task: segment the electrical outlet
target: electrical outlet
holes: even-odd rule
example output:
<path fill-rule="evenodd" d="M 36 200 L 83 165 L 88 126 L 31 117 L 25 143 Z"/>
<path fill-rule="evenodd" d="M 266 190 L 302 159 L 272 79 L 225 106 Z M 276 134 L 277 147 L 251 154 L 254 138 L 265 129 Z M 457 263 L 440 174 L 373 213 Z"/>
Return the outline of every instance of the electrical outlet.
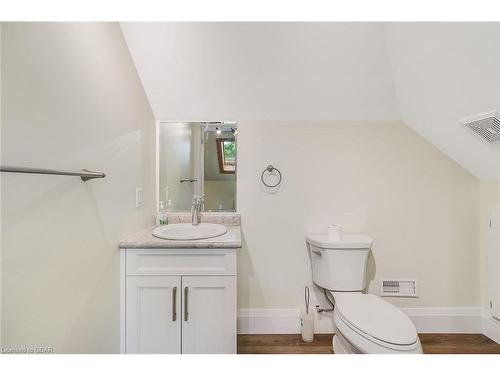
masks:
<path fill-rule="evenodd" d="M 144 195 L 143 190 L 142 188 L 136 188 L 135 200 L 135 204 L 136 208 L 142 208 L 143 204 Z"/>

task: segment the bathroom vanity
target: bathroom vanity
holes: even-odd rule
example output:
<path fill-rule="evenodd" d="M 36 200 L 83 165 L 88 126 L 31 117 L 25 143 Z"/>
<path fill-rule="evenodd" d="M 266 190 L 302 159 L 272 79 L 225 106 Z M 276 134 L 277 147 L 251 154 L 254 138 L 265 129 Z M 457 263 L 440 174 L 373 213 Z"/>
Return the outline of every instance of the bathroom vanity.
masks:
<path fill-rule="evenodd" d="M 151 228 L 135 234 L 120 242 L 121 276 L 121 353 L 168 353 L 175 354 L 186 353 L 190 354 L 207 353 L 236 353 L 236 266 L 237 248 L 242 247 L 238 214 L 227 215 L 222 219 L 209 214 L 202 214 L 201 221 L 209 222 L 215 220 L 228 228 L 227 232 L 217 237 L 199 240 L 167 240 L 153 237 Z M 170 217 L 171 221 L 183 222 L 187 220 L 187 215 L 183 218 Z"/>

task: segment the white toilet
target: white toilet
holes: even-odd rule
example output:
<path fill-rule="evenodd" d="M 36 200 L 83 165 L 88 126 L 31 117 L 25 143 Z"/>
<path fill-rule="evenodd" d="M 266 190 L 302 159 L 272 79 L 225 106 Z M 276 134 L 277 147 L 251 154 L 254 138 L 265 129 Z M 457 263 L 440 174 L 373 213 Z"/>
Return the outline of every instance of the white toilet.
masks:
<path fill-rule="evenodd" d="M 311 256 L 313 280 L 315 284 L 331 292 L 335 300 L 334 319 L 336 330 L 333 340 L 334 353 L 410 354 L 423 352 L 415 327 L 409 318 L 399 309 L 377 296 L 361 293 L 366 287 L 366 269 L 368 257 L 373 241 L 370 237 L 363 235 L 344 235 L 342 240 L 331 240 L 328 234 L 310 234 L 306 236 Z"/>

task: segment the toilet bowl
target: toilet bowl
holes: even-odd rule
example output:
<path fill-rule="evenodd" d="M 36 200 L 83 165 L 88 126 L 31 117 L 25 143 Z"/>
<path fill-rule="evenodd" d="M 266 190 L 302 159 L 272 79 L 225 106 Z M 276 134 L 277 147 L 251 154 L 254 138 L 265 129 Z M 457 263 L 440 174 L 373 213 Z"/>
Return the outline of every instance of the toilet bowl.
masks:
<path fill-rule="evenodd" d="M 333 292 L 335 301 L 334 320 L 336 330 L 333 342 L 334 352 L 338 354 L 347 353 L 396 354 L 418 354 L 423 352 L 415 327 L 409 318 L 399 309 L 377 296 L 369 294 L 364 294 L 357 292 Z"/>
<path fill-rule="evenodd" d="M 306 235 L 311 260 L 313 280 L 315 284 L 331 293 L 334 299 L 335 305 L 334 313 L 335 333 L 333 340 L 334 353 L 413 354 L 422 353 L 422 348 L 414 325 L 404 312 L 377 296 L 361 292 L 367 288 L 366 271 L 367 260 L 373 241 L 370 237 L 363 235 L 344 235 L 342 239 L 332 239 L 326 234 L 310 234 Z"/>

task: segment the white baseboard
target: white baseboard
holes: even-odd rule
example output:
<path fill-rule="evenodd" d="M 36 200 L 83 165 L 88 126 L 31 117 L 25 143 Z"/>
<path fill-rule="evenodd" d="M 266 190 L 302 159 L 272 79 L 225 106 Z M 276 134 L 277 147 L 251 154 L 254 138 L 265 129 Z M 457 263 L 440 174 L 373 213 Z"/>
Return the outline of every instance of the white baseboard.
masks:
<path fill-rule="evenodd" d="M 300 314 L 298 309 L 238 309 L 237 325 L 238 333 L 245 334 L 287 334 L 300 333 Z M 333 314 L 329 313 L 324 313 L 319 318 L 315 316 L 315 333 L 333 333 Z"/>
<path fill-rule="evenodd" d="M 403 308 L 402 310 L 408 315 L 415 325 L 419 333 L 480 333 L 482 324 L 483 312 L 482 308 Z"/>
<path fill-rule="evenodd" d="M 300 325 L 299 318 L 299 311 L 296 309 L 238 309 L 237 324 L 237 332 L 243 334 L 275 334 L 298 333 Z"/>
<path fill-rule="evenodd" d="M 500 322 L 488 317 L 487 313 L 482 308 L 407 308 L 402 310 L 408 315 L 415 325 L 419 333 L 482 333 L 500 344 Z M 238 309 L 238 333 L 245 334 L 293 334 L 300 333 L 299 309 Z M 334 333 L 333 313 L 323 313 L 315 317 L 315 333 Z"/>

